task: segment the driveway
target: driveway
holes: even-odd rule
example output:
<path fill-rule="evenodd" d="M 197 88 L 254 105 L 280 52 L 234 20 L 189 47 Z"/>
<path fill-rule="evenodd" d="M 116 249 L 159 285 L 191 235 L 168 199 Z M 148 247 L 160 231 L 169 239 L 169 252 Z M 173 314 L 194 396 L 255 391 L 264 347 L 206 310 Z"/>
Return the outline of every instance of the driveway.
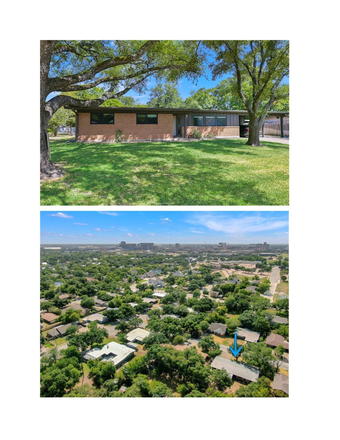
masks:
<path fill-rule="evenodd" d="M 264 141 L 265 142 L 273 142 L 285 144 L 289 144 L 289 138 L 284 138 L 273 136 L 263 136 L 265 137 L 260 137 L 260 142 Z"/>

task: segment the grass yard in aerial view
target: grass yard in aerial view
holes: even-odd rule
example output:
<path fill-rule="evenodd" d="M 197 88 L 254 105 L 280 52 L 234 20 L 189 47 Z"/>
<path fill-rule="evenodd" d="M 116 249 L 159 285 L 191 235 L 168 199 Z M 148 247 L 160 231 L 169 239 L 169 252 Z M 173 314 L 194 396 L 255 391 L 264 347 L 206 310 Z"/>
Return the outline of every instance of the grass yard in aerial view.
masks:
<path fill-rule="evenodd" d="M 241 205 L 289 205 L 289 145 L 274 142 L 263 142 L 261 147 L 245 146 L 246 139 L 218 139 L 189 142 L 151 142 L 129 143 L 87 143 L 67 142 L 64 138 L 50 140 L 52 162 L 60 164 L 65 174 L 61 179 L 45 181 L 41 183 L 41 205 Z"/>

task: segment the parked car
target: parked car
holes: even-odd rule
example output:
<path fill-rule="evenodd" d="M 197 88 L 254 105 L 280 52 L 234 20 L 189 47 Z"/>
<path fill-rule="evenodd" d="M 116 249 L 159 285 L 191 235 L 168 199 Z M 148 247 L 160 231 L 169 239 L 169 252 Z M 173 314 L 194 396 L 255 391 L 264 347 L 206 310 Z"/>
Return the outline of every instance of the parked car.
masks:
<path fill-rule="evenodd" d="M 245 137 L 248 137 L 249 135 L 249 126 L 245 127 Z M 262 130 L 260 130 L 259 133 L 260 136 L 262 136 Z"/>

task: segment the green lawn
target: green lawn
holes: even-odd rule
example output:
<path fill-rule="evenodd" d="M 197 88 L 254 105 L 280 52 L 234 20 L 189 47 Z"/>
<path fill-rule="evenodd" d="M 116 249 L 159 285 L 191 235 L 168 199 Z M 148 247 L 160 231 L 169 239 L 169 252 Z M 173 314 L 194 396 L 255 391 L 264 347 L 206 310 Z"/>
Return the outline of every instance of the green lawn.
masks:
<path fill-rule="evenodd" d="M 62 180 L 41 183 L 41 205 L 289 205 L 289 145 L 266 141 L 262 147 L 245 146 L 246 139 L 227 139 L 190 142 L 159 142 L 120 144 L 111 144 L 67 143 L 62 139 L 50 141 L 52 157 L 52 161 L 62 164 L 66 174 Z"/>

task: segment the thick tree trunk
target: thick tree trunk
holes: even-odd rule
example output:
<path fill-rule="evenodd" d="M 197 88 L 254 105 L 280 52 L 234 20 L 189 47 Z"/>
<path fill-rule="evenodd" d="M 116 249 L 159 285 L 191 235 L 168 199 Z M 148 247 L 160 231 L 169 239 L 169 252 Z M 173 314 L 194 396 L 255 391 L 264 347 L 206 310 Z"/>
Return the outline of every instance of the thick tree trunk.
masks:
<path fill-rule="evenodd" d="M 40 63 L 40 169 L 42 174 L 47 177 L 53 175 L 62 175 L 61 171 L 56 169 L 52 162 L 49 159 L 49 153 L 48 134 L 47 129 L 49 120 L 53 114 L 46 109 L 46 98 L 49 94 L 48 85 L 48 75 L 52 51 L 55 43 L 54 41 L 42 41 L 40 43 L 40 56 L 41 54 Z"/>
<path fill-rule="evenodd" d="M 49 160 L 48 141 L 47 137 L 48 135 L 47 129 L 48 123 L 48 119 L 41 114 L 40 119 L 40 169 L 42 173 L 49 174 L 52 172 L 52 167 Z"/>
<path fill-rule="evenodd" d="M 246 145 L 255 146 L 261 146 L 261 145 L 259 137 L 259 133 L 261 126 L 261 122 L 259 118 L 254 117 L 250 117 L 249 124 L 249 136 Z"/>

